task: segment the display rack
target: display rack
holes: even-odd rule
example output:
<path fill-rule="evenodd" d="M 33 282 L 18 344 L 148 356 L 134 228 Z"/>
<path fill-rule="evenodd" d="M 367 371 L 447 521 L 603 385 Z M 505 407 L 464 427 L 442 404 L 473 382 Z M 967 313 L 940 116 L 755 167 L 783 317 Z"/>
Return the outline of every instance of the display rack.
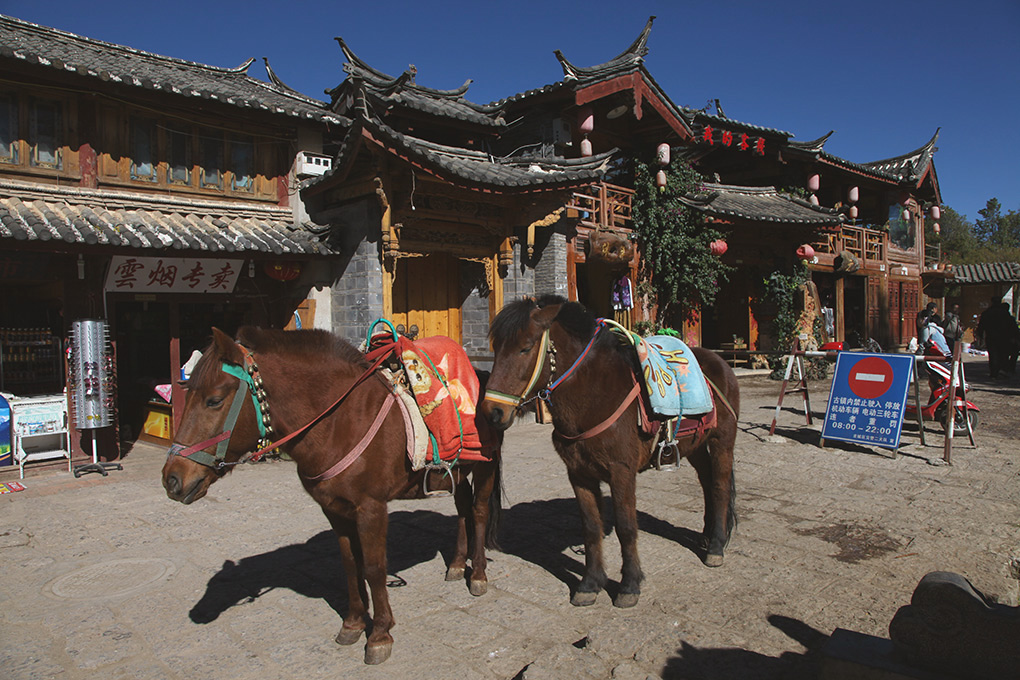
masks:
<path fill-rule="evenodd" d="M 71 471 L 71 458 L 69 438 L 67 402 L 66 395 L 59 394 L 34 397 L 19 397 L 13 396 L 9 399 L 11 411 L 11 426 L 13 458 L 19 467 L 20 477 L 24 479 L 24 468 L 26 464 L 36 461 L 57 459 L 62 457 L 68 459 L 68 470 Z"/>

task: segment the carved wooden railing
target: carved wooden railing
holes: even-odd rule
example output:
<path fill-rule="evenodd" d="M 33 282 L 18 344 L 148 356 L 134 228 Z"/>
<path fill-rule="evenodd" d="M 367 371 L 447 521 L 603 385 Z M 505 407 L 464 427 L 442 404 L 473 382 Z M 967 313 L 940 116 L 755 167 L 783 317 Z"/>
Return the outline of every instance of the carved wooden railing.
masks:
<path fill-rule="evenodd" d="M 572 193 L 566 208 L 579 211 L 580 224 L 594 228 L 621 228 L 630 229 L 632 225 L 632 207 L 634 191 L 625 187 L 604 183 L 590 185 Z"/>
<path fill-rule="evenodd" d="M 843 251 L 847 252 L 861 260 L 866 264 L 884 264 L 886 257 L 886 234 L 881 231 L 864 227 L 844 225 L 839 232 L 826 234 L 825 239 L 814 244 L 817 252 L 835 255 Z"/>

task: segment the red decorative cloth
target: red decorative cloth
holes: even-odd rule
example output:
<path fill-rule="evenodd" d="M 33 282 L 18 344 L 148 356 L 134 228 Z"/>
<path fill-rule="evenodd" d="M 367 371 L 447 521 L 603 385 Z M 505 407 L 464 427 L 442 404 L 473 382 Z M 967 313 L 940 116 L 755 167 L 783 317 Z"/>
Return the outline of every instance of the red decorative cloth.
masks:
<path fill-rule="evenodd" d="M 482 461 L 490 460 L 496 439 L 487 422 L 476 413 L 480 390 L 478 377 L 462 346 L 446 336 L 431 336 L 413 342 L 401 335 L 395 343 L 389 338 L 379 345 L 377 335 L 367 356 L 370 360 L 381 353 L 396 352 L 405 370 L 409 385 L 431 435 L 427 459 L 433 462 L 436 445 L 440 460 Z"/>

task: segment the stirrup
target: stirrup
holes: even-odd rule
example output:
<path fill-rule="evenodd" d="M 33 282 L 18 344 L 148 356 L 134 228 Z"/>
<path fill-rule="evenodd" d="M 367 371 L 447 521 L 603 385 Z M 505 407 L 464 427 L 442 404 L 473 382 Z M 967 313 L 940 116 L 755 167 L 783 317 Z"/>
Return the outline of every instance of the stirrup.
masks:
<path fill-rule="evenodd" d="M 443 497 L 453 495 L 455 484 L 452 475 L 453 464 L 449 462 L 440 460 L 438 463 L 426 463 L 424 467 L 425 474 L 423 478 L 422 487 L 423 494 L 426 498 Z M 429 473 L 434 470 L 443 470 L 445 475 L 450 477 L 451 481 L 451 487 L 450 491 L 442 490 L 429 490 L 428 485 Z"/>
<path fill-rule="evenodd" d="M 672 471 L 678 468 L 680 456 L 679 450 L 677 442 L 675 438 L 670 441 L 663 441 L 658 444 L 658 451 L 656 456 L 655 467 L 656 471 Z M 662 461 L 664 449 L 668 448 L 672 448 L 675 462 L 666 464 L 664 467 Z"/>

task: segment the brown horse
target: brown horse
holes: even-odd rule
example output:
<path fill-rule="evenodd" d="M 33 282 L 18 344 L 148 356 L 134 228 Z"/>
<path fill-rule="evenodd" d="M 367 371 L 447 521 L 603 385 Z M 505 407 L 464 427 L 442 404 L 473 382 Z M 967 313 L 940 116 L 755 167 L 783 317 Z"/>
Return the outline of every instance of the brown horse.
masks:
<path fill-rule="evenodd" d="M 431 490 L 452 489 L 459 520 L 455 555 L 448 568 L 446 580 L 463 579 L 469 547 L 472 542 L 469 584 L 473 596 L 487 591 L 485 547 L 493 547 L 500 499 L 498 446 L 490 462 L 457 463 L 446 473 L 412 470 L 407 454 L 405 423 L 399 408 L 391 408 L 392 387 L 354 347 L 330 333 L 316 330 L 280 331 L 246 327 L 239 329 L 237 341 L 213 328 L 213 341 L 189 377 L 184 412 L 161 475 L 168 496 L 187 505 L 204 496 L 212 484 L 252 451 L 267 444 L 271 434 L 284 439 L 321 415 L 321 419 L 280 447 L 293 459 L 304 488 L 321 507 L 340 544 L 350 607 L 335 641 L 343 645 L 355 644 L 369 625 L 367 583 L 374 609 L 365 652 L 365 664 L 379 664 L 389 657 L 393 642 L 390 630 L 394 623 L 386 588 L 387 502 L 399 498 L 421 498 L 427 473 Z M 349 389 L 350 396 L 330 410 L 330 405 Z M 342 472 L 325 475 L 341 462 L 347 467 Z M 262 432 L 260 425 L 266 426 L 271 405 L 270 432 Z M 473 472 L 474 490 L 467 478 Z"/>
<path fill-rule="evenodd" d="M 554 426 L 553 445 L 564 462 L 580 507 L 585 547 L 585 572 L 570 601 L 575 605 L 591 605 L 607 580 L 602 558 L 601 481 L 609 484 L 615 515 L 615 525 L 623 556 L 622 576 L 615 606 L 630 607 L 638 602 L 642 575 L 637 548 L 636 473 L 650 466 L 656 434 L 647 434 L 639 424 L 640 397 L 634 398 L 637 353 L 607 330 L 596 334 L 596 319 L 578 303 L 547 295 L 538 300 L 525 299 L 508 304 L 495 318 L 489 333 L 496 356 L 481 411 L 495 427 L 505 429 L 514 421 L 518 403 L 539 397 L 547 399 Z M 711 351 L 692 348 L 704 374 L 715 387 L 716 425 L 687 437 L 678 437 L 678 456 L 688 458 L 698 474 L 705 500 L 703 540 L 707 543 L 703 559 L 707 566 L 720 566 L 735 521 L 733 455 L 739 409 L 738 381 L 728 364 Z"/>

